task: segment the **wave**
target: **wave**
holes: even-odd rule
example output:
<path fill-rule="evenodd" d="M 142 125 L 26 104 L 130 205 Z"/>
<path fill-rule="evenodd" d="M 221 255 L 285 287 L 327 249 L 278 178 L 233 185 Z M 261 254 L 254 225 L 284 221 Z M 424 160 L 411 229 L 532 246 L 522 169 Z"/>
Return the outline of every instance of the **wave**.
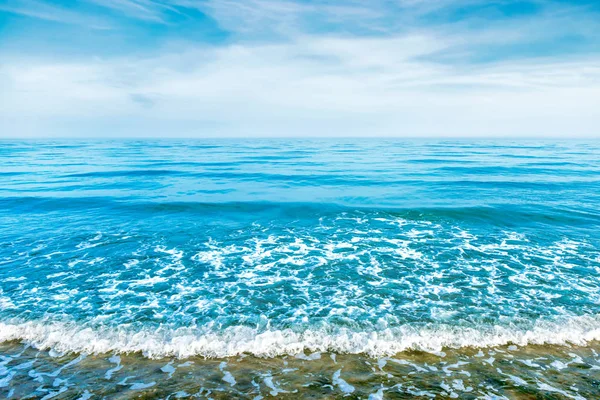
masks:
<path fill-rule="evenodd" d="M 169 329 L 162 327 L 155 330 L 145 329 L 136 331 L 126 327 L 87 327 L 68 322 L 23 321 L 0 322 L 0 342 L 19 340 L 39 349 L 51 349 L 63 353 L 101 354 L 106 353 L 140 353 L 149 358 L 173 357 L 184 358 L 195 356 L 218 358 L 248 354 L 260 357 L 271 357 L 300 354 L 306 351 L 364 354 L 374 357 L 389 356 L 405 351 L 413 350 L 437 353 L 447 349 L 496 347 L 511 344 L 520 346 L 533 345 L 574 345 L 585 346 L 591 342 L 600 340 L 600 315 L 567 317 L 551 320 L 538 320 L 528 328 L 494 325 L 470 327 L 446 325 L 413 326 L 406 325 L 379 331 L 353 331 L 347 328 L 335 327 L 309 329 L 299 332 L 289 329 L 260 331 L 254 328 L 243 326 L 232 326 L 221 331 L 199 333 L 198 329 L 189 328 Z"/>
<path fill-rule="evenodd" d="M 60 197 L 44 196 L 10 196 L 0 198 L 0 210 L 18 209 L 20 212 L 29 211 L 37 213 L 43 211 L 105 209 L 131 211 L 151 213 L 162 212 L 185 213 L 196 213 L 200 214 L 230 212 L 249 213 L 271 212 L 277 210 L 295 215 L 324 215 L 328 213 L 335 214 L 343 212 L 370 213 L 383 213 L 411 220 L 425 220 L 434 221 L 444 219 L 466 221 L 492 221 L 502 225 L 507 215 L 511 216 L 510 224 L 522 221 L 552 224 L 587 225 L 600 222 L 600 213 L 593 207 L 580 206 L 576 209 L 566 206 L 549 208 L 541 205 L 523 205 L 515 206 L 501 203 L 493 204 L 452 207 L 446 206 L 414 207 L 364 203 L 358 204 L 340 202 L 248 201 L 216 202 L 174 201 L 143 201 L 138 198 L 129 198 L 90 196 L 81 197 L 73 196 Z M 223 189 L 213 192 L 226 193 L 232 190 Z"/>
<path fill-rule="evenodd" d="M 175 170 L 153 169 L 133 169 L 131 170 L 101 171 L 78 173 L 69 174 L 61 176 L 64 178 L 105 178 L 128 177 L 142 177 L 147 176 L 152 177 L 156 177 L 172 175 L 181 175 L 185 174 L 184 172 Z"/>

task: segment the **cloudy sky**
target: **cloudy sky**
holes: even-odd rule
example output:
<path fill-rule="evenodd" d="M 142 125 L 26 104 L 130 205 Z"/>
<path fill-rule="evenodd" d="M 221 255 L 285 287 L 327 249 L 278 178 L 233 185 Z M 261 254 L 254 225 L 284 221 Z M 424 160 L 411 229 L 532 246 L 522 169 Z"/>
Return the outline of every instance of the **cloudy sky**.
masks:
<path fill-rule="evenodd" d="M 287 136 L 600 137 L 600 1 L 535 0 L 531 1 L 487 0 L 35 0 L 0 0 L 0 137 L 162 137 Z"/>

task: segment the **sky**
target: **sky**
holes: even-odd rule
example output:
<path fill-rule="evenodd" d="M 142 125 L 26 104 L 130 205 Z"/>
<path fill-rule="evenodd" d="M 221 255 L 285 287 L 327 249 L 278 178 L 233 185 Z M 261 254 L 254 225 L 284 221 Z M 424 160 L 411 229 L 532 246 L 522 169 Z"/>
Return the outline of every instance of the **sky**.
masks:
<path fill-rule="evenodd" d="M 545 0 L 523 1 L 493 0 L 17 0 L 0 0 L 0 138 L 59 137 L 89 138 L 136 137 L 180 138 L 189 137 L 521 137 L 600 138 L 600 0 Z"/>

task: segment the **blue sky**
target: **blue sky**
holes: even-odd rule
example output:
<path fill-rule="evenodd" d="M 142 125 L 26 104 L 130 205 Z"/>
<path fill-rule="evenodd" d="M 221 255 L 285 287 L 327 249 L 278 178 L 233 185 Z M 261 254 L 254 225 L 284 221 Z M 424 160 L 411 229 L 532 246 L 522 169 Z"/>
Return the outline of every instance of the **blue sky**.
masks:
<path fill-rule="evenodd" d="M 0 137 L 186 137 L 257 136 L 552 137 L 600 137 L 600 1 L 410 0 L 301 0 L 0 0 Z"/>

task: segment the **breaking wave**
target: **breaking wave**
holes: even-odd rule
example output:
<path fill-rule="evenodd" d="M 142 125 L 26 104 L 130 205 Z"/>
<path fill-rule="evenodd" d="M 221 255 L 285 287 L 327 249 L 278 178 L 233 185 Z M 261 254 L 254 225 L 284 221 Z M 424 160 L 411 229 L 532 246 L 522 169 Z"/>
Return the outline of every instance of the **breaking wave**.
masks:
<path fill-rule="evenodd" d="M 260 357 L 272 357 L 284 355 L 295 355 L 309 351 L 363 354 L 375 357 L 392 355 L 405 351 L 413 350 L 438 353 L 447 348 L 484 348 L 512 344 L 520 346 L 533 345 L 575 345 L 584 346 L 593 341 L 600 340 L 600 315 L 566 317 L 550 320 L 539 320 L 529 327 L 492 325 L 468 327 L 445 324 L 407 325 L 376 331 L 358 331 L 332 326 L 298 332 L 291 329 L 275 330 L 263 330 L 242 326 L 232 326 L 219 331 L 199 333 L 198 329 L 187 328 L 171 329 L 164 328 L 135 330 L 124 327 L 84 327 L 68 322 L 17 321 L 0 323 L 0 342 L 19 340 L 39 349 L 52 349 L 61 353 L 83 353 L 87 354 L 118 353 L 140 353 L 149 358 L 173 357 L 184 358 L 195 356 L 218 358 L 248 354 Z"/>

